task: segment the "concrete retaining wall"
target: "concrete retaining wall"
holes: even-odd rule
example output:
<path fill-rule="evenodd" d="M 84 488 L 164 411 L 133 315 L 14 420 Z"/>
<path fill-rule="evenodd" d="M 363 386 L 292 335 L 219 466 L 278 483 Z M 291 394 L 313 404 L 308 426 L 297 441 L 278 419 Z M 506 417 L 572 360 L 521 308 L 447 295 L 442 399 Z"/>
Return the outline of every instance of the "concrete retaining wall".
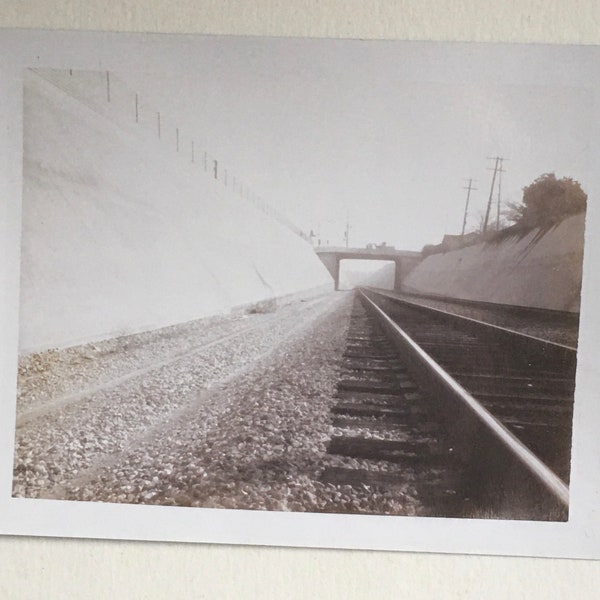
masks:
<path fill-rule="evenodd" d="M 498 243 L 484 243 L 454 251 L 429 256 L 406 277 L 402 290 L 417 293 L 434 294 L 464 299 L 528 306 L 575 312 L 579 311 L 582 274 L 583 242 L 585 219 L 583 215 L 576 215 L 565 220 L 556 227 L 543 235 L 536 229 L 523 238 L 513 237 Z"/>
<path fill-rule="evenodd" d="M 153 139 L 141 134 L 134 123 L 128 127 L 33 73 L 27 73 L 24 94 L 24 173 L 21 274 L 20 352 L 64 346 L 157 328 L 229 311 L 233 307 L 310 290 L 332 290 L 332 280 L 310 245 L 211 178 Z"/>

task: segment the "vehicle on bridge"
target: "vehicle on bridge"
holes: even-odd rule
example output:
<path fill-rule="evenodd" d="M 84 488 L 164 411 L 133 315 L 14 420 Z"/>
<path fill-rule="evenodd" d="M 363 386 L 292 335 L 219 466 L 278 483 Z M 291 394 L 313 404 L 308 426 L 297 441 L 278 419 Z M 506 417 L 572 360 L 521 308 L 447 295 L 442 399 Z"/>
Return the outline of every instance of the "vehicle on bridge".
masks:
<path fill-rule="evenodd" d="M 369 243 L 366 246 L 367 249 L 372 250 L 394 250 L 395 246 L 391 245 L 387 245 L 386 242 L 382 242 L 381 244 Z"/>

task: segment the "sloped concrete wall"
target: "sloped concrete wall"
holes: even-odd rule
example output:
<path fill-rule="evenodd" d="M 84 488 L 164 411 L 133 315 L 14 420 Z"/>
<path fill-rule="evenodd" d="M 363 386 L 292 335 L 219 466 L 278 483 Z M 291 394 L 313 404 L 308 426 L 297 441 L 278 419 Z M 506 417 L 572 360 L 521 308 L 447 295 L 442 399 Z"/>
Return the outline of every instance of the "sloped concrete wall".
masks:
<path fill-rule="evenodd" d="M 33 73 L 27 73 L 24 92 L 24 176 L 22 230 L 20 336 L 20 352 L 64 346 L 156 328 L 221 313 L 240 305 L 315 289 L 333 289 L 331 278 L 309 244 L 204 174 L 196 172 L 185 161 L 136 129 L 135 123 L 128 127 Z"/>
<path fill-rule="evenodd" d="M 537 229 L 522 238 L 514 237 L 498 243 L 484 243 L 458 250 L 429 256 L 406 277 L 402 289 L 408 292 L 443 295 L 463 299 L 502 303 L 576 312 L 579 311 L 582 274 L 583 247 L 585 218 L 581 214 L 570 217 L 542 236 Z"/>

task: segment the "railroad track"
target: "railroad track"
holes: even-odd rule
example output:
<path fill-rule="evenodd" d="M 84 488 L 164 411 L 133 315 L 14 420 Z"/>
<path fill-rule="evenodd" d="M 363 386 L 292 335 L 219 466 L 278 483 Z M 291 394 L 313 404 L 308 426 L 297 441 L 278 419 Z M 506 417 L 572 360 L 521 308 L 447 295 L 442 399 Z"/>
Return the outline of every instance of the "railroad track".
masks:
<path fill-rule="evenodd" d="M 578 339 L 579 313 L 568 311 L 494 303 L 490 302 L 451 298 L 439 295 L 410 293 L 371 288 L 376 292 L 382 292 L 403 299 L 434 308 L 439 308 L 486 322 L 500 326 L 505 326 L 517 330 L 526 329 L 530 334 L 562 344 L 576 347 Z"/>
<path fill-rule="evenodd" d="M 355 300 L 338 389 L 338 402 L 332 409 L 333 424 L 341 434 L 332 437 L 327 452 L 370 461 L 376 469 L 328 468 L 321 476 L 328 483 L 371 486 L 386 489 L 410 482 L 426 515 L 552 520 L 567 520 L 568 508 L 571 432 L 576 356 L 576 349 L 518 333 L 371 290 L 359 291 Z"/>

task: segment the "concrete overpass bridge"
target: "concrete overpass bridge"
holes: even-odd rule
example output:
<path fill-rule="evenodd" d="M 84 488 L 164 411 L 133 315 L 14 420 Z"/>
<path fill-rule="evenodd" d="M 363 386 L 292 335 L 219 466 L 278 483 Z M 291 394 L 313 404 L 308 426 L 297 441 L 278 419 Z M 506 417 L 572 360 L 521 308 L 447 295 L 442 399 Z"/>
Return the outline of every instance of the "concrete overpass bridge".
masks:
<path fill-rule="evenodd" d="M 339 290 L 339 274 L 341 261 L 354 259 L 365 260 L 394 261 L 395 265 L 395 270 L 394 289 L 400 289 L 402 280 L 422 259 L 421 252 L 398 250 L 390 246 L 380 245 L 380 246 L 361 248 L 356 248 L 321 246 L 315 248 L 315 251 L 334 279 L 335 283 L 335 290 Z"/>

